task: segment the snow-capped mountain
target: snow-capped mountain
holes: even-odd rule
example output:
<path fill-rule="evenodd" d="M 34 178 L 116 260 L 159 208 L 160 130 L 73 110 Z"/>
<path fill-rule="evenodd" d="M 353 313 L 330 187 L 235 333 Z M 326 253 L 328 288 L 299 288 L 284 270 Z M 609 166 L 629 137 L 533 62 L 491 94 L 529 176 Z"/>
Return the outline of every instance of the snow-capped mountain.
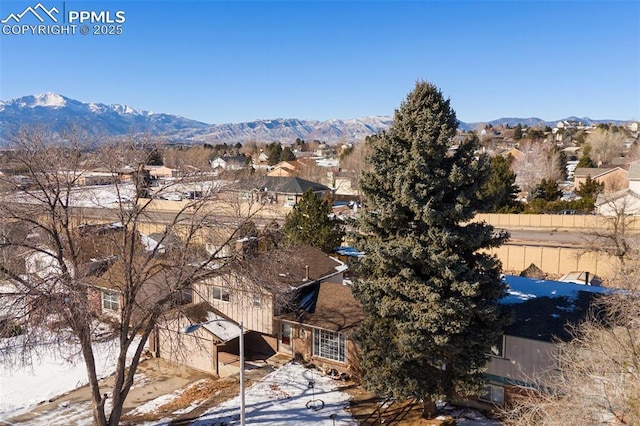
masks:
<path fill-rule="evenodd" d="M 99 103 L 83 103 L 52 92 L 0 102 L 0 145 L 9 140 L 11 133 L 22 126 L 45 126 L 55 131 L 68 129 L 70 125 L 78 126 L 89 134 L 115 136 L 142 133 L 153 135 L 163 135 L 169 142 L 192 143 L 231 143 L 252 141 L 292 143 L 297 138 L 327 142 L 363 140 L 367 136 L 389 129 L 393 117 L 383 116 L 373 116 L 343 120 L 337 119 L 326 120 L 276 119 L 213 125 L 170 114 L 156 113 L 141 110 L 125 105 L 107 105 Z M 459 123 L 460 130 L 479 130 L 487 124 L 515 126 L 519 124 L 534 127 L 554 126 L 560 121 L 571 121 L 580 122 L 587 126 L 593 123 L 609 122 L 620 125 L 625 122 L 613 120 L 595 120 L 573 117 L 551 121 L 533 118 L 501 118 L 487 122 Z"/>
<path fill-rule="evenodd" d="M 388 129 L 392 121 L 392 117 L 366 117 L 355 119 L 343 120 L 333 119 L 325 121 L 290 119 L 257 120 L 252 122 L 238 123 L 231 123 L 211 126 L 194 139 L 209 142 L 244 142 L 252 140 L 259 141 L 273 141 L 292 142 L 298 138 L 308 140 L 318 140 L 327 142 L 363 140 L 367 136 Z"/>
<path fill-rule="evenodd" d="M 71 99 L 55 93 L 46 93 L 37 95 L 26 96 L 8 101 L 0 102 L 0 141 L 6 141 L 14 131 L 23 126 L 45 126 L 54 131 L 67 130 L 71 125 L 78 126 L 89 134 L 115 136 L 128 134 L 143 133 L 172 136 L 184 133 L 189 136 L 201 129 L 206 128 L 208 124 L 174 115 L 139 110 L 125 105 L 107 105 L 99 103 L 86 103 Z"/>

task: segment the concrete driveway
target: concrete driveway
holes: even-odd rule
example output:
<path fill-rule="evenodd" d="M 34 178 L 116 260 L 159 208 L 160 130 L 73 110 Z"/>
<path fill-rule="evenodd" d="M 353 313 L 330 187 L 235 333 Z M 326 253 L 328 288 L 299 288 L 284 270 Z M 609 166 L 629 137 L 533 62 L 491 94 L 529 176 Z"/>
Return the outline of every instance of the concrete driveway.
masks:
<path fill-rule="evenodd" d="M 170 363 L 160 358 L 151 358 L 140 363 L 135 380 L 124 406 L 123 424 L 132 424 L 143 422 L 150 422 L 161 419 L 192 419 L 208 408 L 220 402 L 220 399 L 230 398 L 239 393 L 239 381 L 237 375 L 223 378 L 201 371 Z M 84 386 L 40 404 L 28 413 L 8 420 L 7 425 L 20 424 L 39 425 L 62 424 L 92 424 L 92 410 L 90 400 L 90 387 Z M 140 412 L 137 408 L 161 396 L 173 394 L 182 389 L 181 399 L 172 401 L 171 407 L 159 407 L 155 410 Z M 247 385 L 272 371 L 268 366 L 247 371 Z M 101 380 L 101 393 L 110 393 L 114 382 L 114 376 Z M 172 413 L 183 410 L 183 415 L 172 416 Z M 192 410 L 184 411 L 191 406 Z"/>

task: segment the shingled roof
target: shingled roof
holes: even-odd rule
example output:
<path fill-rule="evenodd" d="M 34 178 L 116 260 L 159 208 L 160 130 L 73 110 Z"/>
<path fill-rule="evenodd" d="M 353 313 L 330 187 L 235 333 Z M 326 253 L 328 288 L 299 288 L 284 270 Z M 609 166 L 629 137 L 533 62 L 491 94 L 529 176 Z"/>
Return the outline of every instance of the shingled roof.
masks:
<path fill-rule="evenodd" d="M 328 187 L 319 183 L 310 181 L 297 177 L 265 176 L 239 183 L 242 189 L 249 189 L 267 192 L 274 192 L 284 194 L 294 194 L 303 195 L 309 188 L 314 192 L 324 192 L 332 190 Z"/>
<path fill-rule="evenodd" d="M 339 283 L 324 282 L 301 289 L 298 295 L 298 309 L 294 312 L 290 312 L 279 317 L 280 319 L 299 322 L 314 327 L 340 332 L 349 332 L 359 325 L 363 318 L 363 309 L 353 296 L 350 285 Z"/>

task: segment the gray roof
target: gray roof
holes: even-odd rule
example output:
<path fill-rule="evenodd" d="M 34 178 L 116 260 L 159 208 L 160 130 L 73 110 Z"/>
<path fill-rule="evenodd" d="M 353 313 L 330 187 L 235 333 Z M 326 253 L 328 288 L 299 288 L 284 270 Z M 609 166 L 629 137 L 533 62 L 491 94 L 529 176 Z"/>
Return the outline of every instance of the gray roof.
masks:
<path fill-rule="evenodd" d="M 574 172 L 574 177 L 586 177 L 588 176 L 593 177 L 598 176 L 607 173 L 619 167 L 613 167 L 611 168 L 576 168 Z"/>
<path fill-rule="evenodd" d="M 260 191 L 302 195 L 310 188 L 313 192 L 326 192 L 331 190 L 330 188 L 322 184 L 310 181 L 297 177 L 264 176 L 241 184 L 242 189 L 255 189 Z"/>

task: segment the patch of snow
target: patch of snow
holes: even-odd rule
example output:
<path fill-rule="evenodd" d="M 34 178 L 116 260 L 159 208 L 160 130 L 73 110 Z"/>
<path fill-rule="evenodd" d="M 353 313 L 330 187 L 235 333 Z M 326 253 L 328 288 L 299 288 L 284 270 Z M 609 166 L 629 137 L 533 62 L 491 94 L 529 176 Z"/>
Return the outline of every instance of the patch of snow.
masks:
<path fill-rule="evenodd" d="M 31 108 L 40 106 L 43 107 L 52 107 L 57 108 L 66 106 L 66 100 L 61 96 L 57 94 L 53 93 L 45 93 L 43 94 L 39 94 L 34 97 L 34 103 L 30 105 Z"/>
<path fill-rule="evenodd" d="M 171 402 L 177 398 L 182 392 L 174 392 L 174 393 L 163 395 L 139 406 L 127 414 L 134 415 L 141 415 L 154 412 L 160 407 Z"/>
<path fill-rule="evenodd" d="M 165 247 L 157 241 L 150 237 L 144 234 L 140 233 L 140 238 L 146 252 L 151 252 L 155 250 L 162 253 L 163 252 L 164 252 Z"/>
<path fill-rule="evenodd" d="M 232 340 L 240 336 L 240 328 L 239 326 L 220 316 L 219 316 L 212 312 L 207 313 L 207 320 L 210 323 L 203 323 L 202 327 L 206 329 L 218 337 L 225 342 Z"/>
<path fill-rule="evenodd" d="M 507 295 L 499 302 L 503 304 L 508 304 L 521 303 L 534 298 L 543 297 L 566 297 L 570 299 L 575 299 L 580 291 L 599 293 L 605 293 L 612 290 L 603 287 L 593 286 L 587 286 L 583 284 L 578 284 L 549 280 L 531 279 L 531 278 L 509 275 L 505 275 L 503 280 L 508 284 Z"/>
<path fill-rule="evenodd" d="M 290 363 L 268 375 L 245 392 L 245 403 L 246 423 L 264 426 L 299 425 L 354 426 L 358 424 L 345 409 L 348 405 L 350 396 L 338 390 L 335 381 L 327 377 L 323 377 L 316 371 L 294 363 Z M 240 398 L 236 397 L 221 404 L 193 422 L 193 426 L 235 425 L 239 424 L 239 415 Z M 323 407 L 318 409 L 309 409 L 306 405 L 313 406 L 312 400 L 320 400 L 324 402 Z M 314 383 L 313 389 L 309 385 L 310 381 Z M 329 417 L 335 414 L 335 420 Z"/>
<path fill-rule="evenodd" d="M 182 389 L 179 389 L 170 394 L 160 396 L 137 407 L 127 414 L 132 415 L 141 415 L 155 412 L 160 407 L 174 401 L 191 388 L 195 388 L 207 380 L 199 380 Z M 200 400 L 196 400 L 187 407 L 175 411 L 171 414 L 177 415 L 189 413 L 199 406 L 204 401 Z"/>
<path fill-rule="evenodd" d="M 33 356 L 29 364 L 19 364 L 19 354 L 5 354 L 11 359 L 4 359 L 0 367 L 0 422 L 26 412 L 37 404 L 75 389 L 88 383 L 86 368 L 80 353 L 80 348 L 78 344 L 73 343 L 62 347 L 57 347 L 53 345 L 43 345 L 39 347 L 37 354 Z M 118 352 L 118 339 L 93 344 L 97 373 L 99 378 L 109 377 L 115 370 Z M 53 422 L 38 418 L 38 424 L 46 425 L 59 423 L 60 419 L 56 420 L 52 416 Z M 78 406 L 73 408 L 82 411 L 88 410 L 88 419 L 91 424 L 91 408 L 85 409 Z M 70 424 L 74 423 L 64 420 L 63 424 Z M 137 345 L 140 340 L 135 340 L 133 346 Z M 14 338 L 18 344 L 20 336 Z"/>

